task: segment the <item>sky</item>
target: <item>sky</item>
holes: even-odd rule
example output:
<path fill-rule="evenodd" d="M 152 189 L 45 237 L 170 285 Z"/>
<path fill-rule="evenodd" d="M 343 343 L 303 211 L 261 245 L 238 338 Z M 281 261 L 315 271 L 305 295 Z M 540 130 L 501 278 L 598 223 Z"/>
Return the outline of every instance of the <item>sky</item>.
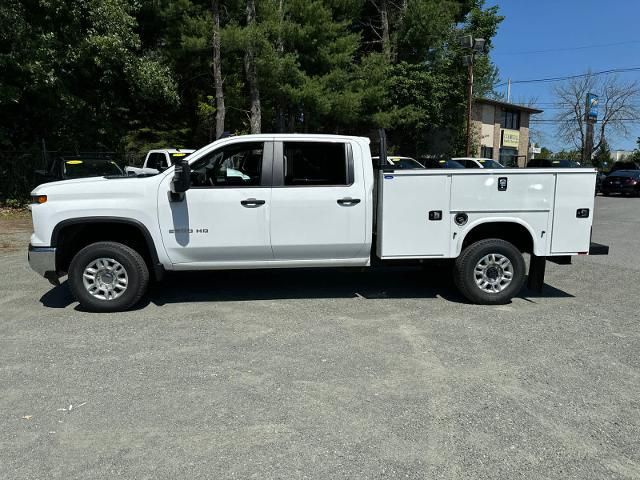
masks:
<path fill-rule="evenodd" d="M 486 6 L 498 5 L 504 19 L 493 42 L 494 47 L 490 55 L 499 70 L 501 80 L 524 80 L 563 76 L 583 73 L 588 70 L 597 71 L 628 67 L 640 67 L 640 0 L 487 0 Z M 557 111 L 553 90 L 554 83 L 523 83 L 511 85 L 511 99 L 513 103 L 536 101 L 534 105 L 546 112 L 533 118 L 552 119 Z M 571 146 L 558 138 L 553 123 L 539 124 L 532 133 L 532 141 L 555 151 Z M 631 150 L 636 147 L 636 138 L 640 136 L 640 122 L 629 123 L 630 135 L 606 135 L 612 150 Z M 640 70 L 632 72 L 618 74 L 620 79 L 625 81 L 640 80 Z M 506 95 L 506 87 L 499 87 L 500 91 Z"/>

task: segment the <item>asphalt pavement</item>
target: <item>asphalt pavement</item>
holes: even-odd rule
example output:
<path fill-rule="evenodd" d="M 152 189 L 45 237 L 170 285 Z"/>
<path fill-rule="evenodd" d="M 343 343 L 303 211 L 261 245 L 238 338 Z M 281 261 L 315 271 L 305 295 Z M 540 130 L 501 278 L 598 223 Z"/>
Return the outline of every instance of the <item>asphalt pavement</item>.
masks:
<path fill-rule="evenodd" d="M 640 479 L 640 261 L 640 199 L 598 197 L 593 238 L 612 247 L 610 256 L 575 258 L 572 266 L 547 265 L 547 283 L 541 295 L 526 290 L 508 306 L 471 306 L 458 295 L 442 269 L 389 268 L 370 270 L 239 271 L 173 275 L 153 289 L 138 310 L 115 314 L 92 314 L 79 309 L 64 285 L 54 288 L 29 269 L 26 259 L 27 231 L 0 221 L 0 479 L 199 479 L 360 479 Z"/>

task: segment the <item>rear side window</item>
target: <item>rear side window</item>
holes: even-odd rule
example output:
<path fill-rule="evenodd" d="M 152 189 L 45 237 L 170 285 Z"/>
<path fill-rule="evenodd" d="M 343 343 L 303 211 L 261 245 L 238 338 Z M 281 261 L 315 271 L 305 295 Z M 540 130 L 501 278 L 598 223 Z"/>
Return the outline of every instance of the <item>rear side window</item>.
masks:
<path fill-rule="evenodd" d="M 298 142 L 284 142 L 284 186 L 317 186 L 350 185 L 352 181 L 352 167 L 349 162 L 348 145 L 344 143 Z"/>

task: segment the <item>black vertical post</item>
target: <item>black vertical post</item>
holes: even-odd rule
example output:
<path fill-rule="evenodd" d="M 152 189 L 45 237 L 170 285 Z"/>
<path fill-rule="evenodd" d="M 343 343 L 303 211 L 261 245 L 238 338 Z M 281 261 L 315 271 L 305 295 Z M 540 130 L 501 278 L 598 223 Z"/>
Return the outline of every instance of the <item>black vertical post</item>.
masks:
<path fill-rule="evenodd" d="M 387 165 L 387 142 L 386 133 L 384 128 L 380 128 L 378 131 L 379 137 L 379 168 L 384 169 Z"/>
<path fill-rule="evenodd" d="M 471 132 L 472 110 L 472 106 L 473 102 L 472 98 L 473 94 L 473 55 L 472 53 L 468 67 L 467 92 L 467 111 L 466 134 L 466 142 L 465 155 L 470 158 L 471 155 Z"/>

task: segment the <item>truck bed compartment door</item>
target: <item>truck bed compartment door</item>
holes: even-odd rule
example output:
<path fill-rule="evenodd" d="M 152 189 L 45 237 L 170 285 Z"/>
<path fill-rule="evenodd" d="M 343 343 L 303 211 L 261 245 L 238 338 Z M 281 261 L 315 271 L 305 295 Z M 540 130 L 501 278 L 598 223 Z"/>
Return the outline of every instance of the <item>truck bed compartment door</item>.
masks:
<path fill-rule="evenodd" d="M 590 247 L 591 228 L 593 218 L 595 183 L 595 173 L 585 172 L 584 174 L 572 173 L 565 174 L 559 173 L 556 177 L 556 188 L 551 247 L 551 254 L 588 252 Z"/>
<path fill-rule="evenodd" d="M 451 178 L 446 174 L 399 174 L 380 171 L 379 187 L 381 191 L 378 220 L 378 240 L 377 253 L 380 258 L 398 258 L 436 256 L 447 256 L 450 248 L 450 230 L 449 205 Z"/>

